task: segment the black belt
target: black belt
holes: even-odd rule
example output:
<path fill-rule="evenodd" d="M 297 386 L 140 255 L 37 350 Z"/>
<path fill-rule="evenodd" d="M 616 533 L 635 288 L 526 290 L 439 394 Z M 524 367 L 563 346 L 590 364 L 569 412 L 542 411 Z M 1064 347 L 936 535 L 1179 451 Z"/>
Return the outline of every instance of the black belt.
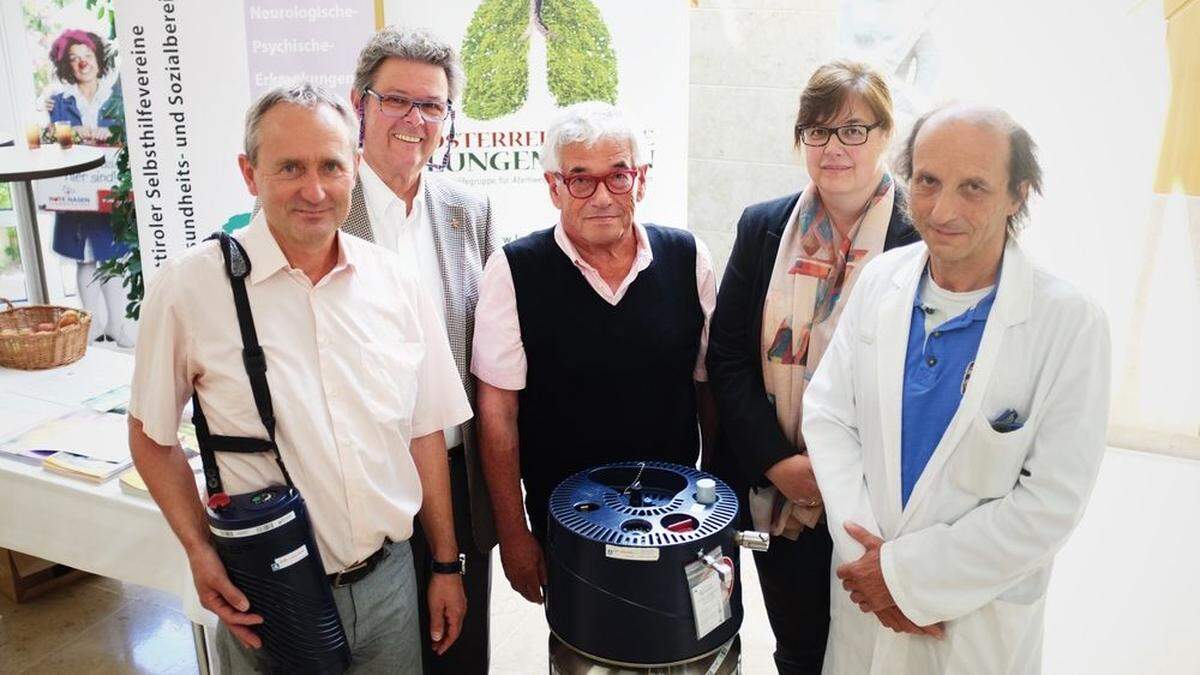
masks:
<path fill-rule="evenodd" d="M 372 572 L 379 563 L 387 557 L 388 553 L 386 544 L 365 559 L 337 573 L 327 575 L 333 588 L 338 588 L 350 585 L 362 580 Z"/>

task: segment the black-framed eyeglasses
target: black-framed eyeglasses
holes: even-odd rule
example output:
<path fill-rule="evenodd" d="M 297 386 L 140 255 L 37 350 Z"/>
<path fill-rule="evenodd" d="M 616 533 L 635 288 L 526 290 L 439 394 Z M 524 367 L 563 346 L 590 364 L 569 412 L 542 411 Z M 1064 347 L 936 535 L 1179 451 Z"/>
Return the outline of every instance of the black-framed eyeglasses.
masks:
<path fill-rule="evenodd" d="M 584 174 L 580 173 L 567 175 L 557 172 L 553 174 L 557 179 L 563 182 L 571 196 L 578 199 L 586 199 L 591 197 L 596 191 L 600 182 L 603 181 L 610 194 L 625 194 L 630 192 L 634 187 L 639 170 L 634 168 L 617 169 L 603 175 Z"/>
<path fill-rule="evenodd" d="M 450 115 L 452 108 L 452 102 L 435 100 L 420 100 L 394 94 L 380 94 L 371 89 L 365 89 L 365 93 L 369 94 L 377 100 L 381 114 L 393 118 L 401 118 L 407 116 L 414 107 L 424 121 L 433 123 L 443 121 Z"/>
<path fill-rule="evenodd" d="M 870 125 L 852 124 L 835 127 L 827 127 L 815 125 L 797 126 L 803 144 L 812 147 L 821 147 L 826 145 L 835 134 L 842 144 L 848 146 L 864 145 L 868 139 L 870 131 L 880 126 L 880 121 Z"/>

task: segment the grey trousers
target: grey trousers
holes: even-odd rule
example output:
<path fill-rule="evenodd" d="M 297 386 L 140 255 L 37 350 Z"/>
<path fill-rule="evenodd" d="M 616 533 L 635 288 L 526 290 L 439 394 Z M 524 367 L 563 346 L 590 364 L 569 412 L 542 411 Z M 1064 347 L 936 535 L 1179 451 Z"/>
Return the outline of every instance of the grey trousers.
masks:
<path fill-rule="evenodd" d="M 335 601 L 353 655 L 353 664 L 347 672 L 357 674 L 380 673 L 419 674 L 421 670 L 421 640 L 417 611 L 417 596 L 410 543 L 406 541 L 389 544 L 390 553 L 367 577 L 352 585 L 333 589 Z M 215 650 L 221 673 L 227 675 L 239 675 L 243 673 L 271 673 L 264 652 L 243 647 L 222 622 L 217 630 Z"/>

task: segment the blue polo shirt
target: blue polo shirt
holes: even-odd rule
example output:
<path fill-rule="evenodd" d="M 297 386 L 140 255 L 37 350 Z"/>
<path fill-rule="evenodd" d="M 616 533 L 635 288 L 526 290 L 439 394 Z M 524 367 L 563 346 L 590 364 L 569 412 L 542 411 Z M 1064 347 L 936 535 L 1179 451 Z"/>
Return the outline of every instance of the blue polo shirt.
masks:
<path fill-rule="evenodd" d="M 996 293 L 997 286 L 973 307 L 941 324 L 926 336 L 926 310 L 922 292 L 918 290 L 914 298 L 905 363 L 902 405 L 901 454 L 902 504 L 906 505 L 914 487 L 955 414 L 961 401 Z"/>

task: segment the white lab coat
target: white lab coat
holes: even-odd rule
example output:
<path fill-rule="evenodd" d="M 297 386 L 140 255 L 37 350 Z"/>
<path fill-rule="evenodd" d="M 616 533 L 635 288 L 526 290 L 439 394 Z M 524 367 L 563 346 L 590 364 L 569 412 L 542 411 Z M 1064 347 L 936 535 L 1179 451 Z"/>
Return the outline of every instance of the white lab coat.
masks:
<path fill-rule="evenodd" d="M 1110 348 L 1107 321 L 1102 311 L 1074 288 L 1033 265 L 1014 240 L 1007 244 L 999 285 L 962 402 L 903 509 L 901 505 L 901 414 L 904 365 L 914 296 L 929 255 L 923 242 L 880 254 L 861 273 L 831 343 L 804 397 L 803 434 L 824 500 L 833 541 L 831 625 L 824 667 L 824 675 L 1040 673 L 1044 599 L 1054 557 L 1084 512 L 1104 452 L 1109 394 Z M 885 581 L 898 607 L 919 626 L 945 622 L 945 639 L 894 633 L 853 604 L 833 572 L 841 563 L 858 559 L 865 550 L 843 530 L 845 521 L 854 521 L 885 539 L 880 558 Z M 1021 429 L 1001 434 L 989 422 L 1011 407 L 1025 420 Z"/>

